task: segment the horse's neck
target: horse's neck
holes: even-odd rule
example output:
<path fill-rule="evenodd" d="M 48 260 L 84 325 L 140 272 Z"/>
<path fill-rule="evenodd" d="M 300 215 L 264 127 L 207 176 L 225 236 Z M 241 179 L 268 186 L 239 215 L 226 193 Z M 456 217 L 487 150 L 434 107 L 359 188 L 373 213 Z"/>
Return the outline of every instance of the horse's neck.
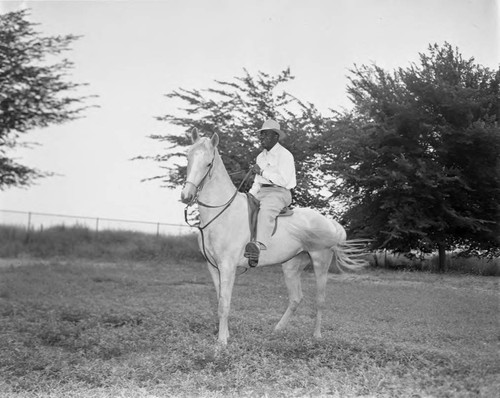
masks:
<path fill-rule="evenodd" d="M 217 154 L 211 176 L 207 180 L 200 193 L 199 197 L 199 201 L 210 206 L 218 206 L 223 205 L 228 202 L 237 190 L 230 178 L 223 164 L 219 154 Z M 214 213 L 220 212 L 223 208 L 210 208 L 203 206 L 199 206 L 200 215 L 203 219 L 204 216 L 208 217 Z"/>

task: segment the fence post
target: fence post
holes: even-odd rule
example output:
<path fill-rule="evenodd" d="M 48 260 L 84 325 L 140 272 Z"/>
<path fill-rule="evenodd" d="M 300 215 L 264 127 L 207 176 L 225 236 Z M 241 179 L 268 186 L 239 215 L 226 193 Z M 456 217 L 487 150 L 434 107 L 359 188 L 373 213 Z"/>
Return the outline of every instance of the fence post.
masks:
<path fill-rule="evenodd" d="M 99 227 L 99 218 L 96 218 L 96 224 L 95 233 L 96 237 L 98 235 Z"/>
<path fill-rule="evenodd" d="M 28 212 L 28 220 L 27 225 L 26 238 L 26 242 L 28 242 L 30 238 L 31 222 L 32 213 L 30 212 Z"/>

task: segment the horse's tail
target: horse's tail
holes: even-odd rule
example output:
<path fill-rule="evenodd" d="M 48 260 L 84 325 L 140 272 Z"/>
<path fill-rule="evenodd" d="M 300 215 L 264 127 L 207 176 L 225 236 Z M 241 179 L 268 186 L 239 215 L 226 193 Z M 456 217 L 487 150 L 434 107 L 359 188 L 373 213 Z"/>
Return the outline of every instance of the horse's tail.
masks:
<path fill-rule="evenodd" d="M 367 266 L 369 262 L 365 259 L 367 254 L 365 248 L 368 241 L 361 239 L 354 239 L 352 240 L 346 240 L 336 243 L 331 249 L 335 254 L 337 266 L 341 269 L 358 270 Z"/>

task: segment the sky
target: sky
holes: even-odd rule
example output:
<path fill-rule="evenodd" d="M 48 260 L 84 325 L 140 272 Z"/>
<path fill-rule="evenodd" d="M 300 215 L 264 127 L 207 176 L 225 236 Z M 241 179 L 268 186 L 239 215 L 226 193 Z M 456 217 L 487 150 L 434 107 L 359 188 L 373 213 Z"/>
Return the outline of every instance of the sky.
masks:
<path fill-rule="evenodd" d="M 433 43 L 442 44 L 446 41 L 459 48 L 464 58 L 474 57 L 477 63 L 495 69 L 500 65 L 499 0 L 166 0 L 155 1 L 0 1 L 0 13 L 29 7 L 31 21 L 40 24 L 36 29 L 44 35 L 82 35 L 66 56 L 75 64 L 70 77 L 70 81 L 89 84 L 78 93 L 99 95 L 93 102 L 100 107 L 87 110 L 83 119 L 30 132 L 24 140 L 41 144 L 32 149 L 17 150 L 11 154 L 16 160 L 32 167 L 55 173 L 53 177 L 42 179 L 27 189 L 13 188 L 0 192 L 0 210 L 8 210 L 179 224 L 184 224 L 183 206 L 179 201 L 180 191 L 167 189 L 157 180 L 141 182 L 163 172 L 155 162 L 129 160 L 139 155 L 157 155 L 166 149 L 160 143 L 147 137 L 152 134 L 171 134 L 179 131 L 176 127 L 157 121 L 155 117 L 178 112 L 178 104 L 164 95 L 179 88 L 202 89 L 213 87 L 215 80 L 229 81 L 244 74 L 244 68 L 252 74 L 260 71 L 275 75 L 289 67 L 295 79 L 284 88 L 303 101 L 311 102 L 326 115 L 332 109 L 350 108 L 346 93 L 349 71 L 353 66 L 374 63 L 387 70 L 409 66 Z M 0 222 L 11 221 L 13 215 L 0 212 Z"/>

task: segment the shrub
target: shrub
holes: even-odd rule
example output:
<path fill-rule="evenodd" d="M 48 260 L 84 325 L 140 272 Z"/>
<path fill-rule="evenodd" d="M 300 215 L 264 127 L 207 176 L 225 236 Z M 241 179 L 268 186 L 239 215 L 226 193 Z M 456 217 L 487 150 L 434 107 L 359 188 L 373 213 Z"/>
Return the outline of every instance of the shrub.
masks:
<path fill-rule="evenodd" d="M 438 255 L 432 255 L 421 258 L 417 257 L 411 258 L 401 255 L 382 252 L 378 252 L 373 254 L 370 260 L 370 265 L 375 268 L 381 268 L 399 271 L 415 271 L 436 272 L 438 269 Z M 491 259 L 474 257 L 461 257 L 453 254 L 447 256 L 446 263 L 446 271 L 486 276 L 500 276 L 500 258 Z"/>

